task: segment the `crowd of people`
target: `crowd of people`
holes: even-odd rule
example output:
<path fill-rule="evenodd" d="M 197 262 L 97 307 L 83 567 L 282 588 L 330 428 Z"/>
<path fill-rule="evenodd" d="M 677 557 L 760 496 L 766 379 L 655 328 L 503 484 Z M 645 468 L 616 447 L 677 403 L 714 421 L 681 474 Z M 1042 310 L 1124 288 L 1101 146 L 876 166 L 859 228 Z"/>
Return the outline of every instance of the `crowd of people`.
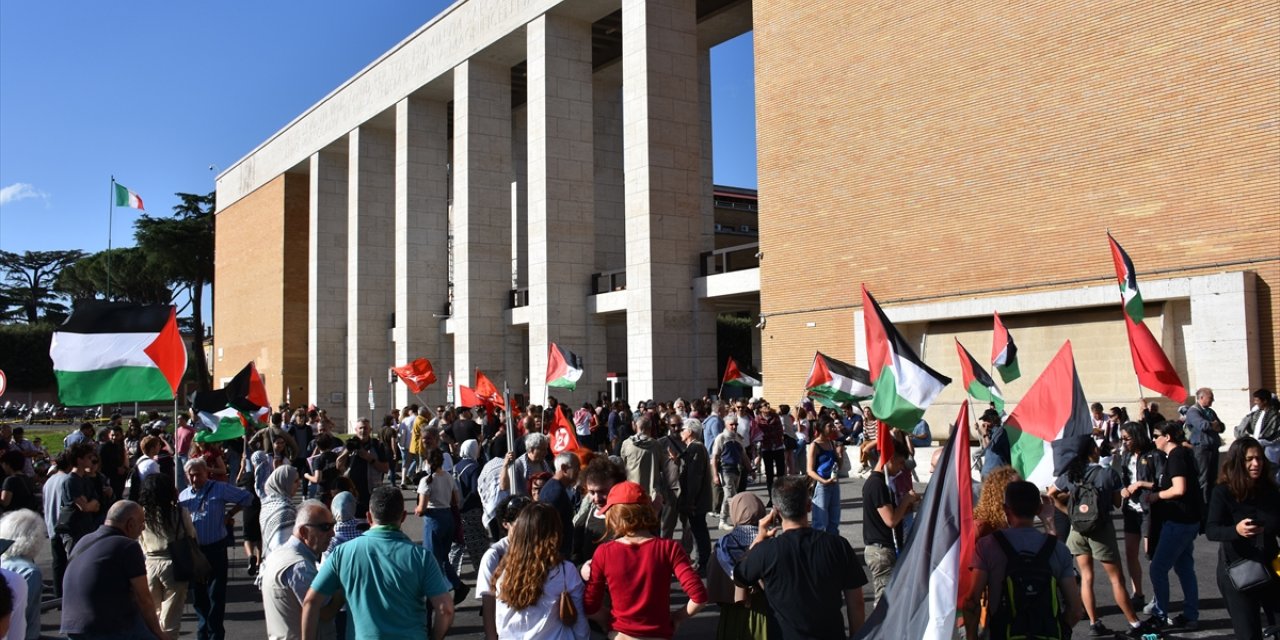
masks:
<path fill-rule="evenodd" d="M 2 426 L 0 544 L 10 605 L 8 638 L 38 638 L 43 575 L 35 557 L 46 543 L 51 549 L 54 593 L 62 599 L 62 632 L 72 638 L 177 638 L 188 599 L 196 612 L 199 639 L 224 639 L 230 549 L 241 543 L 260 595 L 268 638 L 440 638 L 450 630 L 456 607 L 475 589 L 487 638 L 670 638 L 685 621 L 714 603 L 720 638 L 845 638 L 861 628 L 871 605 L 894 606 L 887 589 L 914 526 L 917 437 L 881 424 L 869 409 L 849 404 L 838 407 L 703 398 L 662 403 L 530 406 L 507 417 L 501 408 L 410 406 L 377 422 L 361 417 L 343 438 L 323 410 L 280 407 L 265 426 L 233 440 L 210 443 L 184 415 L 170 428 L 115 419 L 101 430 L 88 423 L 69 435 L 47 474 L 38 474 L 20 433 Z M 962 603 L 956 634 L 971 638 L 1064 637 L 1084 617 L 1093 636 L 1110 637 L 1094 595 L 1094 573 L 1100 568 L 1130 636 L 1198 625 L 1199 597 L 1192 551 L 1201 534 L 1220 546 L 1216 580 L 1239 638 L 1260 638 L 1280 607 L 1276 562 L 1280 532 L 1280 495 L 1273 461 L 1280 438 L 1276 400 L 1261 389 L 1220 462 L 1217 458 L 1225 427 L 1213 409 L 1213 391 L 1202 388 L 1174 420 L 1165 419 L 1154 404 L 1143 404 L 1139 420 L 1094 404 L 1094 433 L 1054 444 L 1062 466 L 1052 487 L 1036 487 L 1011 468 L 1009 438 L 994 408 L 977 421 L 981 444 L 974 457 L 976 542 L 970 592 Z M 856 550 L 841 533 L 841 477 L 861 476 L 862 547 Z M 571 423 L 577 449 L 551 451 L 559 416 Z M 401 529 L 410 510 L 423 520 L 420 544 Z M 1178 577 L 1184 598 L 1177 613 L 1170 598 L 1170 571 Z M 465 559 L 476 569 L 473 585 L 463 581 Z M 673 607 L 672 579 L 686 596 Z M 894 444 L 881 453 L 881 428 Z M 713 544 L 708 520 L 723 532 Z"/>

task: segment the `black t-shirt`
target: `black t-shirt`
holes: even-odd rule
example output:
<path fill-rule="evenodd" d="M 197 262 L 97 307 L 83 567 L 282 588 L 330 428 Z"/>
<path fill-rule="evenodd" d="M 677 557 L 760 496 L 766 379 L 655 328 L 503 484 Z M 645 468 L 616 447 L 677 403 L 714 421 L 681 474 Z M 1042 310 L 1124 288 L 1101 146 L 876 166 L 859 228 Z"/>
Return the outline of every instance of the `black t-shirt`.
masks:
<path fill-rule="evenodd" d="M 451 426 L 450 431 L 453 438 L 456 443 L 460 444 L 470 439 L 474 439 L 478 441 L 480 437 L 480 430 L 479 426 L 474 420 L 464 419 L 457 419 Z"/>
<path fill-rule="evenodd" d="M 94 480 L 72 472 L 61 486 L 60 502 L 64 510 L 68 510 L 72 512 L 67 524 L 67 531 L 72 537 L 77 539 L 93 530 L 94 524 L 94 514 L 82 511 L 75 506 L 76 498 L 83 497 L 88 501 L 96 500 L 97 494 Z"/>
<path fill-rule="evenodd" d="M 11 500 L 5 511 L 16 511 L 22 509 L 27 509 L 37 512 L 41 511 L 41 507 L 35 497 L 32 482 L 25 474 L 19 472 L 13 475 L 6 477 L 0 490 L 7 491 L 11 493 Z"/>
<path fill-rule="evenodd" d="M 1162 519 L 1179 523 L 1187 524 L 1200 522 L 1203 505 L 1203 500 L 1198 482 L 1198 471 L 1191 448 L 1177 446 L 1167 454 L 1167 460 L 1163 472 L 1157 480 L 1157 489 L 1161 491 L 1172 487 L 1172 478 L 1181 476 L 1185 478 L 1186 488 L 1182 496 L 1174 499 L 1160 500 L 1155 505 L 1154 513 Z"/>
<path fill-rule="evenodd" d="M 900 534 L 901 525 L 895 529 L 891 529 L 881 518 L 878 509 L 882 506 L 894 506 L 892 492 L 889 488 L 883 472 L 873 471 L 868 478 L 863 487 L 864 516 L 863 521 L 863 539 L 865 544 L 869 545 L 873 543 L 885 546 L 891 549 L 895 548 L 895 533 Z"/>
<path fill-rule="evenodd" d="M 735 568 L 733 578 L 737 583 L 747 585 L 763 581 L 767 598 L 785 638 L 847 638 L 842 610 L 844 603 L 844 590 L 860 588 L 868 582 L 862 560 L 843 537 L 806 527 L 802 529 L 783 532 L 753 548 Z"/>
<path fill-rule="evenodd" d="M 380 473 L 372 468 L 372 462 L 389 462 L 385 449 L 379 441 L 371 439 L 361 443 L 359 449 L 371 451 L 374 457 L 372 461 L 367 462 L 354 452 L 349 457 L 348 477 L 352 480 L 363 499 L 367 500 L 370 493 L 372 475 L 380 475 Z"/>
<path fill-rule="evenodd" d="M 129 630 L 135 627 L 142 618 L 130 583 L 134 578 L 146 575 L 145 559 L 140 545 L 117 528 L 103 526 L 79 540 L 73 550 L 63 581 L 62 632 L 72 634 L 107 634 Z"/>
<path fill-rule="evenodd" d="M 571 497 L 561 482 L 552 478 L 545 483 L 537 497 L 537 501 L 550 504 L 555 508 L 560 517 L 562 528 L 562 534 L 560 540 L 560 551 L 563 558 L 567 560 L 573 548 L 573 519 L 574 511 Z"/>

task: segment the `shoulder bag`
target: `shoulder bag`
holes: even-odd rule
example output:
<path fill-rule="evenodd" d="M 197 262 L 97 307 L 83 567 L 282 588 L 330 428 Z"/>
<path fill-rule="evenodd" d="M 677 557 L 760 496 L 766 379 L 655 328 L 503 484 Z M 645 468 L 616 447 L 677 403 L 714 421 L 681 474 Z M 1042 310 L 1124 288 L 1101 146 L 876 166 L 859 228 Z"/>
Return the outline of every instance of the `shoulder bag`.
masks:
<path fill-rule="evenodd" d="M 574 604 L 571 596 L 567 588 L 567 577 L 562 563 L 561 568 L 563 589 L 559 597 L 557 611 L 560 621 L 566 626 L 571 627 L 576 623 L 578 616 L 578 612 Z"/>
<path fill-rule="evenodd" d="M 175 539 L 168 543 L 167 547 L 173 566 L 175 580 L 203 584 L 207 582 L 212 572 L 212 567 L 195 540 L 188 535 L 185 524 L 182 520 L 180 511 L 177 525 L 178 533 Z"/>

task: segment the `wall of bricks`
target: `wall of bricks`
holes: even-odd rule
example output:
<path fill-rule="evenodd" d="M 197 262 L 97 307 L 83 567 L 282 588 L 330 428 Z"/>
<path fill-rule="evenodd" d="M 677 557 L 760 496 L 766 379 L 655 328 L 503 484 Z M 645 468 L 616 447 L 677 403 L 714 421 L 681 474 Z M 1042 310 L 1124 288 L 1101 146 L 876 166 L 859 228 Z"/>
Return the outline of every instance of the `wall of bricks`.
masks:
<path fill-rule="evenodd" d="M 1127 5 L 1087 2 L 1034 5 L 983 0 L 963 4 L 909 1 L 855 3 L 758 2 L 754 3 L 763 313 L 770 317 L 762 339 L 766 385 L 771 396 L 793 398 L 804 383 L 815 347 L 847 361 L 854 359 L 852 317 L 861 281 L 888 307 L 907 299 L 933 300 L 1084 286 L 1114 277 L 1105 232 L 1110 230 L 1131 254 L 1141 278 L 1250 269 L 1259 275 L 1258 311 L 1263 383 L 1275 388 L 1280 371 L 1276 355 L 1280 293 L 1280 117 L 1280 6 L 1273 2 L 1189 3 L 1164 1 Z M 985 361 L 990 333 L 969 348 Z"/>

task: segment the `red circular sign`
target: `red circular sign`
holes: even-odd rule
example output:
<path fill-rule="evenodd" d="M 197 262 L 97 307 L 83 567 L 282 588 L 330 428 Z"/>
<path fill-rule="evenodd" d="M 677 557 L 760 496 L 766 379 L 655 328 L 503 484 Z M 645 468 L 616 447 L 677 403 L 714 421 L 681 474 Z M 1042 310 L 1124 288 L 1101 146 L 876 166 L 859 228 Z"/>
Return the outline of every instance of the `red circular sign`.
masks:
<path fill-rule="evenodd" d="M 4 395 L 7 385 L 7 380 L 3 371 L 0 369 L 0 396 Z"/>

